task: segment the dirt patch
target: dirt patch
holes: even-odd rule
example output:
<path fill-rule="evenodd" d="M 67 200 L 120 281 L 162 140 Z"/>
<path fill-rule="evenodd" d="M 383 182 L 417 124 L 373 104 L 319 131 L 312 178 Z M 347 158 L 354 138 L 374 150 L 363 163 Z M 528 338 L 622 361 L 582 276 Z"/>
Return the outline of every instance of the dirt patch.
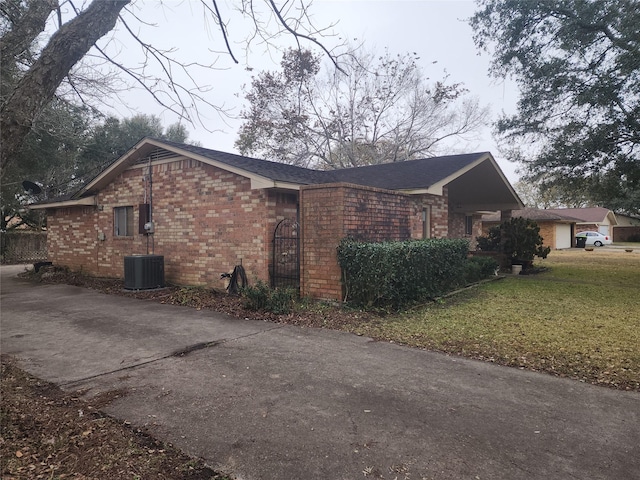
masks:
<path fill-rule="evenodd" d="M 228 478 L 218 474 L 209 468 L 200 460 L 191 458 L 170 445 L 159 442 L 144 432 L 102 414 L 99 409 L 127 392 L 121 391 L 106 392 L 90 401 L 81 400 L 80 395 L 65 393 L 56 386 L 29 375 L 20 369 L 7 357 L 3 356 L 1 384 L 2 401 L 1 410 L 0 455 L 2 461 L 0 469 L 2 479 L 60 479 L 65 478 L 107 480 L 122 478 L 133 479 L 148 479 L 221 480 Z"/>

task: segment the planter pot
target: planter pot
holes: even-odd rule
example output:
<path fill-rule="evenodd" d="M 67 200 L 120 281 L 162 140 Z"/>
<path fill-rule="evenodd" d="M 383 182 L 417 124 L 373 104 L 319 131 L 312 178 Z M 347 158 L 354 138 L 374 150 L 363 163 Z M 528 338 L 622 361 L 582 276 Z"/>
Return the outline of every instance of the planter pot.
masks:
<path fill-rule="evenodd" d="M 512 274 L 514 275 L 518 275 L 521 273 L 522 269 L 522 265 L 512 265 Z"/>

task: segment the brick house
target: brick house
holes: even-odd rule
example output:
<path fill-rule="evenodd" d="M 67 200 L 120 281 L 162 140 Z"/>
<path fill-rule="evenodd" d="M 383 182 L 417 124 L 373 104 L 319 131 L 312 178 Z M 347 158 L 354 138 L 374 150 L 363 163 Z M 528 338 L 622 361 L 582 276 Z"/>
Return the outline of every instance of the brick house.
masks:
<path fill-rule="evenodd" d="M 570 208 L 548 209 L 549 212 L 565 216 L 569 216 L 576 219 L 576 234 L 585 231 L 597 231 L 605 235 L 613 235 L 613 229 L 618 223 L 617 218 L 613 211 L 603 207 L 585 207 L 583 208 Z"/>
<path fill-rule="evenodd" d="M 522 203 L 489 152 L 429 158 L 398 163 L 328 171 L 320 171 L 146 137 L 72 196 L 30 206 L 47 211 L 49 261 L 102 277 L 123 277 L 123 261 L 126 256 L 152 254 L 164 256 L 164 270 L 167 281 L 178 284 L 224 286 L 219 276 L 241 262 L 250 280 L 274 281 L 275 271 L 283 264 L 294 265 L 302 296 L 341 300 L 340 270 L 336 258 L 336 245 L 346 236 L 373 241 L 427 238 L 474 238 L 481 233 L 481 216 L 483 212 L 501 210 L 507 217 L 512 209 L 523 208 Z M 289 221 L 288 239 L 295 245 L 276 250 L 277 226 Z M 143 226 L 153 220 L 154 232 L 150 235 Z"/>
<path fill-rule="evenodd" d="M 576 230 L 576 223 L 580 220 L 571 216 L 560 213 L 556 213 L 558 210 L 550 210 L 531 208 L 515 210 L 511 212 L 514 218 L 520 217 L 531 220 L 536 222 L 540 229 L 540 234 L 543 239 L 543 246 L 547 246 L 554 250 L 570 248 L 574 246 L 574 237 L 580 230 Z M 482 215 L 482 226 L 483 234 L 486 235 L 491 227 L 500 225 L 501 221 L 499 213 Z"/>

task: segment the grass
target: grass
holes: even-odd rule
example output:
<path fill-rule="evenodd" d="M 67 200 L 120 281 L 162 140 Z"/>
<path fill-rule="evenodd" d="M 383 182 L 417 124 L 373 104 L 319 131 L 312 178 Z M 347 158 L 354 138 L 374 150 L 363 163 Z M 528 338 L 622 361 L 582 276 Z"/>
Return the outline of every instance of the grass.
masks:
<path fill-rule="evenodd" d="M 631 390 L 640 390 L 640 254 L 598 248 L 592 252 L 577 250 L 552 252 L 546 260 L 535 262 L 540 266 L 548 267 L 548 271 L 537 275 L 513 277 L 487 284 L 477 289 L 444 301 L 397 315 L 348 327 L 351 331 L 372 337 L 528 369 L 544 371 L 593 383 Z"/>

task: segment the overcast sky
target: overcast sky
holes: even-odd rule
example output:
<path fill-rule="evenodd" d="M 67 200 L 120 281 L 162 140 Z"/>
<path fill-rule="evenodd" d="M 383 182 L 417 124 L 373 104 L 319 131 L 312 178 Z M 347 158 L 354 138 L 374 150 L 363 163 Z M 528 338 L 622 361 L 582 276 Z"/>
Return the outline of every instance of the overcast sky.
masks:
<path fill-rule="evenodd" d="M 501 111 L 514 112 L 517 98 L 517 90 L 512 82 L 504 82 L 493 79 L 488 76 L 489 56 L 485 53 L 479 54 L 473 42 L 471 29 L 466 21 L 475 11 L 475 2 L 463 0 L 315 0 L 310 8 L 316 25 L 336 24 L 333 30 L 337 36 L 324 39 L 324 43 L 330 47 L 339 43 L 338 36 L 364 43 L 365 48 L 382 52 L 386 47 L 392 53 L 416 52 L 420 58 L 419 62 L 426 76 L 436 80 L 448 72 L 451 82 L 462 82 L 471 93 L 479 98 L 481 103 L 490 107 L 493 120 Z M 165 0 L 162 7 L 156 2 L 147 2 L 134 4 L 145 21 L 158 25 L 147 32 L 141 32 L 151 44 L 180 49 L 174 56 L 206 63 L 218 58 L 214 50 L 221 49 L 221 37 L 215 25 L 204 25 L 202 21 L 202 8 L 199 2 L 187 0 Z M 234 51 L 241 63 L 235 66 L 228 56 L 221 56 L 216 65 L 220 70 L 200 72 L 200 83 L 212 86 L 206 98 L 217 105 L 223 105 L 234 114 L 239 114 L 243 104 L 242 85 L 250 84 L 251 76 L 264 69 L 276 70 L 281 57 L 277 50 L 266 51 L 259 45 L 255 45 L 245 58 L 243 47 L 243 23 L 231 16 L 228 28 Z M 197 140 L 205 147 L 224 151 L 233 152 L 240 121 L 229 119 L 226 125 L 214 111 L 201 108 L 210 133 L 202 126 L 187 125 L 192 140 Z M 488 127 L 473 144 L 465 146 L 470 151 L 491 151 L 510 181 L 517 181 L 516 166 L 501 158 Z M 176 118 L 164 112 L 140 91 L 125 98 L 131 108 L 142 113 L 153 113 L 161 116 L 166 125 L 175 122 Z M 137 48 L 124 42 L 120 56 L 136 58 Z M 118 109 L 121 115 L 130 116 L 131 112 Z M 125 38 L 118 34 L 115 38 Z"/>

